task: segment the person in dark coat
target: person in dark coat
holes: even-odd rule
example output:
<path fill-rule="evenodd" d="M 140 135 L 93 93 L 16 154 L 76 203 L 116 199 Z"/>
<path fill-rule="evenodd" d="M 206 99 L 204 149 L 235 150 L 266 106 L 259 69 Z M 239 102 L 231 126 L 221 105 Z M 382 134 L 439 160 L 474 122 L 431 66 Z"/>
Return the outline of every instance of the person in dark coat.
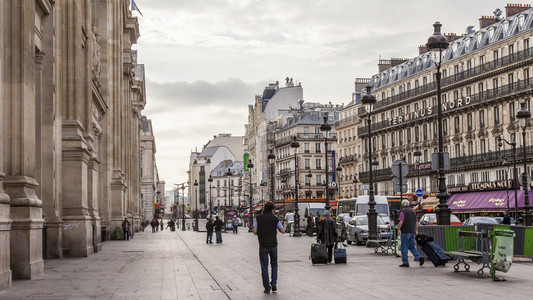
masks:
<path fill-rule="evenodd" d="M 338 236 L 336 228 L 336 223 L 331 217 L 331 213 L 329 210 L 324 213 L 324 219 L 320 222 L 318 226 L 318 230 L 317 241 L 326 244 L 328 251 L 328 263 L 331 263 L 333 256 L 333 249 L 334 245 L 338 240 Z"/>
<path fill-rule="evenodd" d="M 309 216 L 307 218 L 307 227 L 305 228 L 305 232 L 306 230 L 308 236 L 312 236 L 313 234 L 313 229 L 315 226 L 315 219 L 312 212 L 309 212 Z"/>
<path fill-rule="evenodd" d="M 130 223 L 126 217 L 122 223 L 122 227 L 124 234 L 124 240 L 129 240 L 130 234 Z"/>
<path fill-rule="evenodd" d="M 507 225 L 511 225 L 511 215 L 508 213 L 507 212 L 504 216 L 502 221 L 501 224 Z"/>
<path fill-rule="evenodd" d="M 156 230 L 157 225 L 155 219 L 152 219 L 151 223 L 150 224 L 152 229 L 152 233 L 154 233 Z"/>
<path fill-rule="evenodd" d="M 216 236 L 216 243 L 222 243 L 222 230 L 224 225 L 223 222 L 219 216 L 217 216 L 215 221 L 214 224 Z"/>
<path fill-rule="evenodd" d="M 206 245 L 207 243 L 211 244 L 212 242 L 212 238 L 213 234 L 214 226 L 212 218 L 209 218 L 206 224 L 207 235 L 206 240 Z"/>

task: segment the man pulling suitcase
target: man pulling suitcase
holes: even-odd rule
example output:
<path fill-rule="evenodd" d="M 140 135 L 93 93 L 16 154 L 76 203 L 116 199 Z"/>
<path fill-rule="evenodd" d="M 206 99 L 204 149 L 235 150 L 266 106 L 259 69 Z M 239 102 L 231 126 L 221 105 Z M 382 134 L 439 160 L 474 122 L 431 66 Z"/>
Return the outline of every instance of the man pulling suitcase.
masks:
<path fill-rule="evenodd" d="M 401 244 L 402 264 L 398 267 L 409 267 L 408 254 L 408 250 L 414 255 L 415 259 L 419 261 L 421 267 L 424 263 L 424 259 L 417 250 L 415 246 L 415 237 L 418 232 L 418 226 L 416 214 L 414 210 L 409 206 L 409 200 L 403 200 L 401 204 L 402 209 L 401 210 L 398 218 L 399 222 L 398 225 L 398 234 L 401 235 Z"/>

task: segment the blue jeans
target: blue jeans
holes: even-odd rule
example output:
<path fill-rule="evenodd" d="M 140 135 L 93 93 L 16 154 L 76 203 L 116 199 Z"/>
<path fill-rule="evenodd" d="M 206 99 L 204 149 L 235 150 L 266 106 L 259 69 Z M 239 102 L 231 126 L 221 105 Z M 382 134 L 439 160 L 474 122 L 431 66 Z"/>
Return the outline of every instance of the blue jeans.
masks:
<path fill-rule="evenodd" d="M 415 246 L 415 233 L 402 233 L 401 236 L 401 245 L 402 263 L 405 264 L 409 264 L 408 257 L 408 251 L 411 251 L 417 261 L 422 256 L 420 255 Z"/>
<path fill-rule="evenodd" d="M 213 231 L 207 231 L 207 234 L 206 243 L 212 243 L 212 241 Z"/>
<path fill-rule="evenodd" d="M 221 243 L 222 241 L 222 234 L 221 234 L 222 232 L 217 230 L 216 233 L 216 241 L 217 243 Z"/>
<path fill-rule="evenodd" d="M 259 250 L 260 263 L 261 265 L 262 279 L 264 288 L 270 291 L 271 287 L 277 285 L 278 262 L 277 255 L 277 247 L 260 247 Z M 269 257 L 270 255 L 270 262 L 272 273 L 272 279 L 269 283 L 269 274 L 268 269 Z"/>

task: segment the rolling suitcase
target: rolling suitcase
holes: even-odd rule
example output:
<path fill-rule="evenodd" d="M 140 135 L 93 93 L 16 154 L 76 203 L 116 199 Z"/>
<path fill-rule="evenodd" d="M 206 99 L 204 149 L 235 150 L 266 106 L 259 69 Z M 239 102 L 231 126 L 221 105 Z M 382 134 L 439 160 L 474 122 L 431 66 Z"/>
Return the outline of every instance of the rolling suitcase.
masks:
<path fill-rule="evenodd" d="M 334 258 L 335 264 L 345 263 L 347 262 L 347 258 L 346 249 L 343 247 L 339 247 L 339 242 L 335 243 L 334 254 Z"/>
<path fill-rule="evenodd" d="M 311 247 L 311 253 L 310 257 L 313 265 L 316 264 L 327 264 L 328 259 L 327 256 L 327 249 L 326 244 L 321 243 L 323 244 L 312 244 Z"/>
<path fill-rule="evenodd" d="M 450 259 L 450 257 L 445 254 L 444 251 L 437 242 L 431 241 L 430 241 L 422 245 L 422 251 L 424 252 L 434 265 L 436 267 L 441 266 L 445 266 L 445 265 Z"/>

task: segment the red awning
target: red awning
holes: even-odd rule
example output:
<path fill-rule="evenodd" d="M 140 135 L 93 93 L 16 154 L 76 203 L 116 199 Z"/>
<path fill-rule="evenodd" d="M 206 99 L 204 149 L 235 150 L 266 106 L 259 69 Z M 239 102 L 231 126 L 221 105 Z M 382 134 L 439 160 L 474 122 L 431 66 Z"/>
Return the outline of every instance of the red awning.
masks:
<path fill-rule="evenodd" d="M 163 207 L 159 205 L 155 205 L 155 208 L 163 208 Z"/>

